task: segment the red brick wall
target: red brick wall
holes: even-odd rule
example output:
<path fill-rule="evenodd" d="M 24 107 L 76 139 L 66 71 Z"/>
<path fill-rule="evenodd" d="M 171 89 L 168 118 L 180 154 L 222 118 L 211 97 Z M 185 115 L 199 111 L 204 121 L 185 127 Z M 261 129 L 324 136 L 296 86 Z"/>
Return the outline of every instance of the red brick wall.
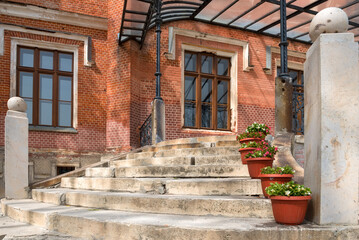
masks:
<path fill-rule="evenodd" d="M 96 63 L 90 67 L 84 66 L 84 57 L 83 55 L 84 43 L 80 41 L 71 40 L 54 37 L 50 37 L 33 34 L 9 31 L 5 30 L 5 54 L 0 57 L 0 82 L 1 86 L 0 91 L 1 104 L 0 115 L 0 146 L 4 144 L 4 118 L 7 110 L 6 103 L 10 93 L 10 38 L 13 37 L 60 43 L 70 45 L 79 45 L 78 82 L 78 126 L 76 134 L 68 133 L 34 131 L 30 131 L 29 136 L 29 148 L 63 149 L 72 150 L 78 152 L 101 152 L 105 151 L 106 127 L 106 80 L 104 77 L 108 65 L 107 58 L 107 54 L 106 31 L 103 31 L 60 24 L 50 23 L 42 21 L 17 18 L 18 17 L 0 16 L 0 21 L 3 23 L 19 24 L 33 27 L 50 29 L 75 33 L 91 36 L 93 45 L 93 59 Z"/>
<path fill-rule="evenodd" d="M 93 58 L 96 64 L 87 68 L 83 64 L 83 42 L 5 31 L 5 55 L 0 57 L 0 107 L 0 146 L 4 144 L 4 118 L 6 111 L 6 101 L 9 97 L 10 67 L 10 37 L 13 36 L 64 43 L 72 45 L 79 45 L 79 95 L 78 134 L 30 131 L 30 146 L 34 148 L 64 149 L 82 152 L 111 150 L 116 151 L 125 151 L 139 146 L 139 128 L 151 111 L 151 102 L 155 96 L 155 90 L 156 36 L 153 28 L 148 33 L 142 50 L 137 42 L 129 41 L 119 46 L 117 38 L 121 25 L 123 5 L 124 1 L 112 0 L 91 0 L 87 1 L 57 0 L 15 0 L 19 2 L 55 9 L 104 17 L 108 17 L 108 32 L 80 27 L 6 16 L 0 16 L 0 22 L 11 23 L 74 33 L 91 36 L 93 41 Z M 278 47 L 279 39 L 234 29 L 221 27 L 193 21 L 178 21 L 162 25 L 161 56 L 161 71 L 163 75 L 161 79 L 162 96 L 166 105 L 166 135 L 169 139 L 217 134 L 235 134 L 230 132 L 195 131 L 182 128 L 181 123 L 181 60 L 181 44 L 185 43 L 218 49 L 238 52 L 238 114 L 237 118 L 238 130 L 242 131 L 246 126 L 254 121 L 264 122 L 274 128 L 274 80 L 275 76 L 274 61 L 280 55 L 272 54 L 273 74 L 269 75 L 263 71 L 266 61 L 265 45 Z M 248 72 L 243 71 L 242 48 L 234 45 L 214 42 L 181 36 L 176 36 L 176 60 L 169 60 L 163 54 L 168 51 L 168 30 L 170 26 L 231 38 L 249 41 L 251 61 L 255 69 Z M 290 42 L 289 49 L 296 51 L 306 52 L 308 45 Z M 302 59 L 289 57 L 293 61 L 302 62 Z"/>
<path fill-rule="evenodd" d="M 12 0 L 12 2 L 16 2 L 21 4 L 25 4 L 34 5 L 47 8 L 59 10 L 84 14 L 102 17 L 107 17 L 107 0 Z M 123 1 L 118 1 L 121 2 Z"/>

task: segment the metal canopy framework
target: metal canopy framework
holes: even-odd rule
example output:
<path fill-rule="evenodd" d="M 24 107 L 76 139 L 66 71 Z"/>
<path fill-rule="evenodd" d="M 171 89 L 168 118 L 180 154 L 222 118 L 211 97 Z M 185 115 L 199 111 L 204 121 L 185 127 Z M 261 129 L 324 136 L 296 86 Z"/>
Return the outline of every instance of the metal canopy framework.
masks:
<path fill-rule="evenodd" d="M 172 21 L 188 19 L 232 28 L 236 28 L 246 30 L 276 37 L 280 37 L 280 0 L 162 0 L 161 17 L 163 23 Z M 309 43 L 311 42 L 309 36 L 309 26 L 312 19 L 320 10 L 329 7 L 338 7 L 344 10 L 347 14 L 349 18 L 349 32 L 354 33 L 355 41 L 359 41 L 359 0 L 286 0 L 287 31 L 288 39 Z M 119 42 L 120 44 L 130 39 L 134 39 L 142 45 L 146 35 L 147 31 L 156 25 L 156 12 L 154 4 L 155 0 L 124 0 L 125 8 L 122 17 L 123 19 L 119 36 Z"/>

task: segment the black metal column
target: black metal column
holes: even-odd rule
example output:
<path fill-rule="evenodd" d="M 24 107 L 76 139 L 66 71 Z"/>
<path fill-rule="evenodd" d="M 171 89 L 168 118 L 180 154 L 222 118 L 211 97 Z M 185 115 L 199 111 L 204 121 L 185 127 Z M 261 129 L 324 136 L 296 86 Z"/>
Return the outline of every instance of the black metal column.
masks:
<path fill-rule="evenodd" d="M 287 25 L 286 20 L 287 22 L 286 15 L 286 0 L 280 0 L 280 29 L 281 41 L 279 45 L 280 46 L 281 58 L 281 72 L 279 75 L 280 77 L 287 78 L 289 77 L 288 70 L 288 63 L 287 48 L 288 44 L 287 39 Z"/>
<path fill-rule="evenodd" d="M 162 0 L 153 0 L 155 1 L 156 15 L 156 21 L 155 19 L 156 27 L 157 46 L 156 49 L 156 74 L 155 72 L 156 80 L 156 95 L 155 99 L 162 99 L 161 96 L 160 80 L 162 73 L 161 75 L 160 68 L 160 50 L 161 44 L 160 46 L 161 34 L 161 27 L 162 19 L 161 14 Z"/>

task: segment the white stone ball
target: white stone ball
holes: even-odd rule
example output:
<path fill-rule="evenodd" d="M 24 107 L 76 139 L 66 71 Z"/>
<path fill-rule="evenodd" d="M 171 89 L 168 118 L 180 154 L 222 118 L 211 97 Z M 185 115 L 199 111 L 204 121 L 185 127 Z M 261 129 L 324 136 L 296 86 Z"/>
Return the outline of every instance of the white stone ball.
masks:
<path fill-rule="evenodd" d="M 317 39 L 321 33 L 343 33 L 347 31 L 348 30 L 349 22 L 347 14 L 341 9 L 339 8 L 334 7 L 330 7 L 324 9 L 314 16 L 310 25 L 309 35 L 313 43 Z"/>
<path fill-rule="evenodd" d="M 7 103 L 8 109 L 13 111 L 26 112 L 27 109 L 27 105 L 23 98 L 17 97 L 13 97 L 9 99 Z"/>

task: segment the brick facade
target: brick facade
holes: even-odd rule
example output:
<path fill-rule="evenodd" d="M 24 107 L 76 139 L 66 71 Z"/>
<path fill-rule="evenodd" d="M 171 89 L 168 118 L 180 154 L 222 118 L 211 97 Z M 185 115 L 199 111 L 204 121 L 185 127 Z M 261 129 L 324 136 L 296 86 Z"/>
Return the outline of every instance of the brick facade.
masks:
<path fill-rule="evenodd" d="M 65 39 L 60 37 L 46 36 L 17 31 L 5 30 L 4 47 L 4 55 L 0 57 L 0 147 L 4 145 L 4 118 L 7 110 L 6 102 L 10 95 L 10 72 L 11 38 L 20 38 L 79 46 L 78 69 L 78 120 L 77 133 L 64 133 L 49 131 L 30 131 L 29 142 L 33 161 L 42 161 L 49 158 L 52 163 L 81 162 L 81 166 L 99 159 L 99 155 L 107 151 L 126 151 L 139 147 L 139 128 L 151 111 L 151 102 L 155 95 L 155 82 L 156 38 L 154 29 L 150 30 L 141 49 L 137 42 L 127 41 L 119 47 L 117 37 L 121 25 L 123 1 L 107 0 L 73 1 L 69 0 L 16 0 L 8 4 L 29 4 L 60 11 L 77 13 L 108 19 L 107 31 L 93 28 L 5 15 L 0 15 L 0 23 L 10 24 L 70 33 L 75 35 L 90 36 L 92 40 L 92 66 L 84 66 L 84 41 Z M 275 59 L 279 58 L 279 54 L 272 53 L 272 74 L 266 74 L 264 70 L 266 61 L 266 46 L 278 47 L 279 39 L 244 31 L 187 20 L 163 24 L 162 30 L 161 49 L 162 94 L 166 107 L 166 139 L 211 135 L 235 134 L 237 132 L 192 130 L 182 128 L 181 95 L 182 83 L 181 50 L 183 44 L 238 53 L 238 101 L 236 123 L 238 131 L 242 131 L 246 126 L 254 121 L 268 123 L 274 130 L 274 103 Z M 249 42 L 250 63 L 255 67 L 249 71 L 243 71 L 243 58 L 242 47 L 229 44 L 177 35 L 175 60 L 168 59 L 164 54 L 168 51 L 169 33 L 169 26 Z M 305 53 L 309 46 L 301 43 L 290 42 L 289 49 L 298 52 Z M 302 63 L 305 59 L 290 56 L 289 61 Z M 91 155 L 97 157 L 91 161 L 81 160 Z M 44 175 L 50 175 L 49 171 L 40 171 Z"/>

